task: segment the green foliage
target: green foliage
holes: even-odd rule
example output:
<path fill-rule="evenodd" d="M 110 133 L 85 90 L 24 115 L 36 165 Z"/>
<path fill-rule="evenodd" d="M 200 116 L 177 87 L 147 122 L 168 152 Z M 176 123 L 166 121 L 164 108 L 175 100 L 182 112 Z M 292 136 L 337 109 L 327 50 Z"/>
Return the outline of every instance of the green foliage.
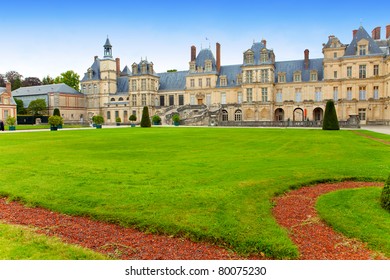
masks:
<path fill-rule="evenodd" d="M 54 81 L 55 84 L 64 83 L 69 86 L 73 88 L 78 91 L 79 91 L 80 76 L 72 70 L 68 70 L 55 78 Z"/>
<path fill-rule="evenodd" d="M 117 123 L 120 123 L 121 122 L 121 118 L 120 117 L 116 117 L 116 119 L 115 119 Z"/>
<path fill-rule="evenodd" d="M 8 116 L 6 120 L 6 124 L 12 126 L 14 126 L 16 123 L 16 118 L 11 116 Z"/>
<path fill-rule="evenodd" d="M 177 69 L 171 69 L 166 71 L 169 73 L 172 72 L 177 72 Z"/>
<path fill-rule="evenodd" d="M 47 107 L 45 99 L 38 99 L 31 101 L 28 107 L 28 111 L 33 115 L 35 116 L 42 115 L 46 113 Z"/>
<path fill-rule="evenodd" d="M 176 123 L 179 123 L 180 122 L 180 118 L 179 114 L 176 114 L 172 116 L 172 121 Z"/>
<path fill-rule="evenodd" d="M 92 118 L 93 123 L 98 124 L 102 124 L 104 123 L 104 119 L 103 116 L 99 115 L 94 115 Z"/>
<path fill-rule="evenodd" d="M 58 108 L 55 108 L 53 111 L 53 116 L 61 116 L 60 111 Z"/>
<path fill-rule="evenodd" d="M 24 107 L 24 105 L 23 100 L 15 98 L 14 99 L 17 105 L 17 114 L 19 115 L 23 115 L 27 113 L 27 111 Z"/>
<path fill-rule="evenodd" d="M 51 126 L 57 126 L 61 124 L 63 124 L 63 119 L 62 117 L 57 115 L 53 115 L 48 118 L 48 121 Z"/>
<path fill-rule="evenodd" d="M 151 127 L 151 123 L 149 115 L 149 111 L 147 106 L 146 105 L 143 109 L 142 117 L 140 125 L 142 126 L 140 127 Z"/>
<path fill-rule="evenodd" d="M 323 195 L 317 200 L 316 208 L 321 217 L 336 230 L 341 232 L 348 237 L 352 238 L 356 238 L 368 244 L 371 249 L 377 250 L 383 253 L 390 258 L 390 213 L 383 209 L 378 202 L 381 194 L 381 188 L 371 188 L 361 188 L 357 189 L 341 190 Z"/>
<path fill-rule="evenodd" d="M 47 133 L 17 133 L 1 134 L 0 164 L 13 172 L 3 172 L 0 178 L 0 194 L 23 201 L 31 205 L 40 206 L 67 214 L 86 216 L 138 228 L 147 231 L 189 237 L 195 240 L 208 240 L 244 254 L 264 252 L 267 256 L 278 259 L 297 258 L 298 253 L 287 232 L 278 225 L 272 215 L 272 199 L 276 193 L 284 193 L 293 186 L 297 187 L 317 181 L 343 180 L 350 178 L 384 180 L 390 174 L 390 146 L 359 136 L 348 130 L 343 130 L 336 134 L 331 131 L 288 129 L 186 128 L 176 129 L 168 126 L 160 129 L 126 129 L 88 130 L 68 131 L 59 134 Z M 25 164 L 27 160 L 46 164 Z M 387 213 L 378 203 L 379 195 L 376 204 L 378 208 Z M 331 149 L 338 153 L 329 153 Z"/>
<path fill-rule="evenodd" d="M 102 255 L 87 249 L 72 245 L 68 245 L 62 242 L 57 238 L 44 236 L 35 232 L 27 227 L 6 225 L 0 223 L 0 259 L 3 260 L 101 260 L 106 258 Z"/>
<path fill-rule="evenodd" d="M 54 84 L 54 79 L 48 75 L 42 79 L 42 83 L 43 85 Z"/>
<path fill-rule="evenodd" d="M 382 208 L 390 212 L 390 175 L 387 179 L 387 180 L 381 194 L 380 201 Z"/>
<path fill-rule="evenodd" d="M 152 118 L 153 123 L 158 124 L 162 123 L 161 122 L 161 117 L 157 115 L 154 115 Z"/>
<path fill-rule="evenodd" d="M 130 114 L 129 120 L 133 122 L 137 120 L 137 119 L 136 115 L 132 114 L 131 116 Z"/>
<path fill-rule="evenodd" d="M 338 130 L 340 129 L 339 126 L 337 115 L 335 107 L 333 100 L 329 100 L 326 104 L 325 112 L 323 121 L 323 125 L 322 129 L 325 130 Z"/>

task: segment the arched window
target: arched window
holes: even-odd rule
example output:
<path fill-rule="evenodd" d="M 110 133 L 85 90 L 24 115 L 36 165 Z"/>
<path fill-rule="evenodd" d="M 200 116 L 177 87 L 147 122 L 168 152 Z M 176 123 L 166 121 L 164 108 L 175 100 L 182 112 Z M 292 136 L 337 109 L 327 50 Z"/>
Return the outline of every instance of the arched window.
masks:
<path fill-rule="evenodd" d="M 111 101 L 115 101 L 115 98 L 111 98 Z"/>
<path fill-rule="evenodd" d="M 226 110 L 222 110 L 222 121 L 228 121 L 228 112 Z"/>
<path fill-rule="evenodd" d="M 121 97 L 117 100 L 119 101 L 123 101 L 123 98 Z"/>
<path fill-rule="evenodd" d="M 239 109 L 235 111 L 235 121 L 242 121 L 242 111 Z"/>

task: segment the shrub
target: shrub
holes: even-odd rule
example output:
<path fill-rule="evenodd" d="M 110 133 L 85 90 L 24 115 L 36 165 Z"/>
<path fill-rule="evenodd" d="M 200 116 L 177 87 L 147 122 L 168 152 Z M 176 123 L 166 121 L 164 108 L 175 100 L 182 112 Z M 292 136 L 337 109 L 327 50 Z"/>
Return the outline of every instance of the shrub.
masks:
<path fill-rule="evenodd" d="M 58 108 L 55 108 L 53 111 L 53 116 L 61 116 L 60 111 Z"/>
<path fill-rule="evenodd" d="M 173 114 L 172 121 L 176 123 L 180 122 L 180 116 L 177 114 L 175 114 L 174 116 Z"/>
<path fill-rule="evenodd" d="M 100 115 L 95 115 L 92 117 L 92 121 L 96 124 L 103 124 L 104 122 L 104 118 Z"/>
<path fill-rule="evenodd" d="M 325 130 L 338 130 L 340 129 L 339 126 L 337 115 L 335 108 L 334 103 L 332 100 L 328 100 L 326 104 L 325 112 L 322 129 Z"/>
<path fill-rule="evenodd" d="M 151 123 L 149 115 L 148 107 L 146 105 L 143 109 L 142 117 L 140 125 L 142 126 L 140 127 L 151 127 Z"/>
<path fill-rule="evenodd" d="M 137 119 L 136 115 L 132 114 L 131 116 L 130 114 L 129 120 L 133 122 L 137 120 Z"/>
<path fill-rule="evenodd" d="M 382 191 L 381 198 L 380 196 L 380 201 L 382 208 L 383 208 L 390 212 L 390 176 L 389 176 Z"/>
<path fill-rule="evenodd" d="M 116 122 L 119 123 L 121 122 L 121 118 L 120 117 L 116 117 Z"/>
<path fill-rule="evenodd" d="M 156 124 L 160 124 L 161 122 L 161 117 L 157 115 L 154 115 L 152 118 L 153 123 Z"/>
<path fill-rule="evenodd" d="M 62 124 L 63 121 L 62 117 L 55 115 L 51 116 L 48 119 L 48 121 L 50 125 L 55 127 L 61 124 Z"/>
<path fill-rule="evenodd" d="M 11 116 L 8 116 L 6 120 L 6 124 L 10 126 L 14 126 L 16 122 L 16 118 Z"/>

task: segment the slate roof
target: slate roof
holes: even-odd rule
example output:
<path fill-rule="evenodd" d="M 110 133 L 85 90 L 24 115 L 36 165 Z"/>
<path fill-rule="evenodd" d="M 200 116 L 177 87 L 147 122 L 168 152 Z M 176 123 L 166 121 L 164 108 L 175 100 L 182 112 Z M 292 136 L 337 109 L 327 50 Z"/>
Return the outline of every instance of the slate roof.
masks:
<path fill-rule="evenodd" d="M 122 70 L 121 75 L 122 76 L 131 76 L 131 74 L 132 74 L 130 69 L 129 69 L 127 65 L 126 65 L 124 69 Z"/>
<path fill-rule="evenodd" d="M 160 86 L 159 90 L 163 91 L 174 90 L 185 90 L 186 84 L 186 76 L 188 75 L 189 71 L 180 71 L 176 72 L 171 72 L 159 73 L 156 75 L 160 77 Z"/>
<path fill-rule="evenodd" d="M 369 42 L 368 49 L 368 54 L 366 55 L 382 55 L 384 54 L 377 44 L 362 26 L 361 26 L 356 33 L 352 41 L 348 46 L 346 49 L 344 56 L 357 56 L 357 45 L 360 40 L 365 39 Z"/>
<path fill-rule="evenodd" d="M 128 93 L 129 89 L 129 81 L 127 76 L 117 77 L 117 93 Z"/>
<path fill-rule="evenodd" d="M 286 72 L 286 83 L 293 82 L 293 76 L 295 71 L 301 71 L 301 81 L 306 82 L 310 81 L 310 73 L 313 69 L 317 71 L 317 80 L 319 81 L 323 80 L 323 58 L 317 59 L 309 59 L 309 68 L 305 71 L 304 64 L 304 60 L 286 61 L 279 62 L 275 62 L 275 82 L 278 83 L 278 72 Z"/>
<path fill-rule="evenodd" d="M 212 62 L 212 71 L 216 71 L 216 61 L 212 52 L 210 49 L 202 49 L 196 58 L 196 66 L 199 67 L 205 68 L 205 64 L 206 60 L 211 60 Z"/>
<path fill-rule="evenodd" d="M 233 87 L 237 86 L 237 75 L 241 73 L 241 66 L 243 65 L 229 65 L 227 66 L 221 66 L 220 71 L 220 75 L 218 76 L 217 85 L 218 88 Z M 225 86 L 220 86 L 220 77 L 221 75 L 225 75 L 227 79 L 227 85 Z"/>
<path fill-rule="evenodd" d="M 90 80 L 100 80 L 100 59 L 96 59 L 90 68 L 91 68 L 92 72 L 92 77 L 93 78 L 89 79 L 88 72 L 85 73 L 83 79 L 80 81 L 83 82 Z"/>
<path fill-rule="evenodd" d="M 57 93 L 78 94 L 82 94 L 71 87 L 63 83 L 59 84 L 54 84 L 38 86 L 24 87 L 22 87 L 11 92 L 14 97 L 22 96 L 41 95 L 42 95 L 50 93 Z"/>
<path fill-rule="evenodd" d="M 16 103 L 11 93 L 10 105 L 11 104 L 12 105 L 16 105 Z M 4 93 L 5 91 L 6 93 L 6 88 L 4 87 L 0 87 L 0 95 Z"/>

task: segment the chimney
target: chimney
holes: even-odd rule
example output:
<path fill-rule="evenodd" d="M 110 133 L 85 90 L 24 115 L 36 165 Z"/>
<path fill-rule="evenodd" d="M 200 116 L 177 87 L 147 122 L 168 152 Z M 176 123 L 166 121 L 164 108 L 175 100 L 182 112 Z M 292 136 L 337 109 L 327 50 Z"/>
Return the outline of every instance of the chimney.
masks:
<path fill-rule="evenodd" d="M 264 46 L 265 49 L 266 47 L 266 43 L 268 42 L 264 39 L 263 38 L 261 42 Z"/>
<path fill-rule="evenodd" d="M 386 28 L 386 39 L 389 39 L 390 37 L 390 25 L 387 25 Z"/>
<path fill-rule="evenodd" d="M 220 49 L 221 47 L 219 43 L 217 41 L 216 46 L 216 66 L 218 74 L 220 72 L 221 62 L 221 56 Z"/>
<path fill-rule="evenodd" d="M 380 37 L 381 27 L 377 27 L 373 29 L 372 32 L 372 38 L 375 40 L 380 40 Z"/>
<path fill-rule="evenodd" d="M 307 70 L 309 69 L 309 50 L 307 49 L 305 49 L 304 54 L 304 69 Z"/>
<path fill-rule="evenodd" d="M 120 71 L 121 73 L 120 68 L 120 58 L 117 58 L 115 59 L 116 63 L 116 72 L 118 78 L 120 75 Z"/>
<path fill-rule="evenodd" d="M 11 94 L 11 83 L 10 82 L 6 82 L 6 92 Z"/>
<path fill-rule="evenodd" d="M 353 32 L 353 39 L 355 37 L 358 31 L 359 30 L 355 30 L 351 31 Z"/>
<path fill-rule="evenodd" d="M 195 46 L 191 46 L 191 62 L 195 61 L 196 59 L 196 47 Z"/>
<path fill-rule="evenodd" d="M 98 56 L 94 56 L 94 60 L 95 62 L 98 58 Z"/>

